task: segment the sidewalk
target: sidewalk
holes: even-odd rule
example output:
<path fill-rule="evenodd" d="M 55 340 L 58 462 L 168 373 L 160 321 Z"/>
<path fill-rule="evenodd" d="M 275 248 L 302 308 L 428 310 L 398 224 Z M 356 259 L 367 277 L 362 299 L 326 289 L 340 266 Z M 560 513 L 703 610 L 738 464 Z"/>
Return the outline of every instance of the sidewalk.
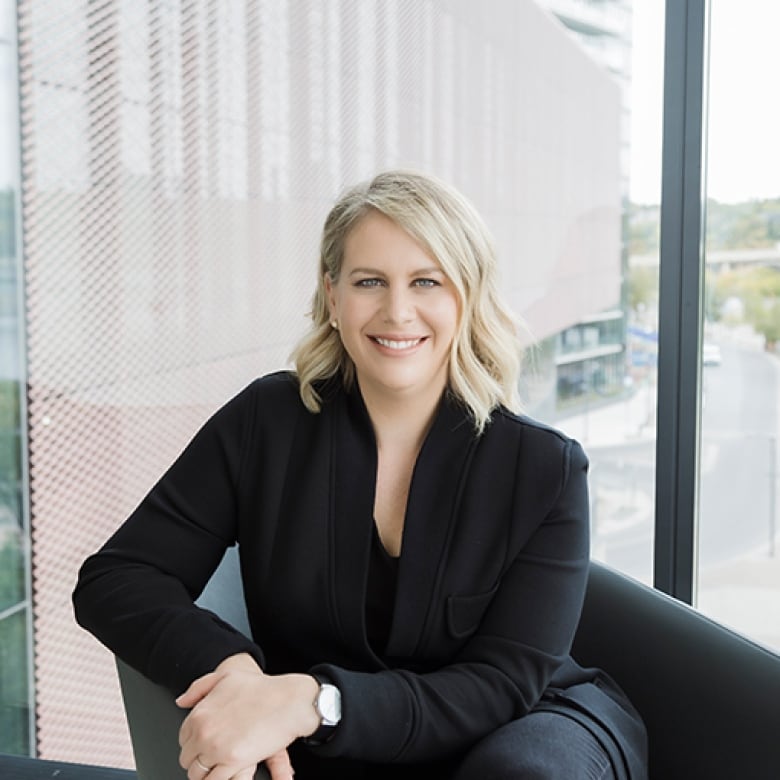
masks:
<path fill-rule="evenodd" d="M 580 410 L 577 414 L 556 419 L 554 425 L 568 435 L 578 440 L 587 451 L 599 448 L 654 441 L 656 436 L 655 420 L 656 416 L 656 394 L 654 385 L 643 383 L 621 400 L 589 409 Z"/>

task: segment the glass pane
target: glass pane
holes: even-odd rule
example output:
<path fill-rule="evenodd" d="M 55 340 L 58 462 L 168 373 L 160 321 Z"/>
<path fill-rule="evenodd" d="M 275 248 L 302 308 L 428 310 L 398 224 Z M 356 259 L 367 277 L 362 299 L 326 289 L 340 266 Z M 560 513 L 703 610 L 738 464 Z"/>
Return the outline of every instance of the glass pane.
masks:
<path fill-rule="evenodd" d="M 780 438 L 780 146 L 777 141 L 780 124 L 780 103 L 771 97 L 776 87 L 776 32 L 780 19 L 780 5 L 754 0 L 736 4 L 714 0 L 711 11 L 710 103 L 708 137 L 708 191 L 706 235 L 705 322 L 702 356 L 703 367 L 698 606 L 705 612 L 762 643 L 780 650 L 780 556 L 777 551 L 778 442 Z"/>
<path fill-rule="evenodd" d="M 28 688 L 27 624 L 26 610 L 22 609 L 0 620 L 0 753 L 19 754 L 28 754 L 29 748 L 30 698 Z"/>
<path fill-rule="evenodd" d="M 24 566 L 25 552 L 20 529 L 0 518 L 0 616 L 6 610 L 25 600 L 25 570 Z M 0 512 L 4 512 L 6 508 L 0 504 Z"/>
<path fill-rule="evenodd" d="M 645 582 L 651 583 L 654 515 L 656 377 L 658 289 L 658 241 L 661 165 L 663 45 L 663 0 L 632 5 L 626 2 L 561 2 L 550 0 L 547 4 L 584 57 L 577 75 L 567 75 L 573 85 L 589 78 L 585 88 L 594 92 L 602 81 L 615 87 L 616 115 L 594 102 L 587 106 L 589 137 L 583 123 L 575 131 L 584 140 L 583 155 L 600 159 L 601 164 L 588 172 L 589 184 L 603 180 L 608 168 L 603 161 L 608 158 L 619 167 L 619 177 L 612 182 L 612 208 L 605 208 L 604 191 L 591 190 L 592 196 L 564 229 L 577 236 L 577 227 L 598 213 L 599 230 L 584 238 L 565 260 L 602 289 L 588 301 L 588 292 L 580 296 L 567 326 L 547 338 L 542 346 L 546 368 L 541 370 L 554 400 L 552 407 L 539 406 L 538 416 L 549 416 L 556 425 L 583 442 L 591 461 L 592 556 Z M 574 174 L 561 186 L 560 199 L 568 202 L 577 192 L 569 193 Z M 563 290 L 567 284 L 583 284 L 577 275 L 557 280 Z M 557 305 L 564 307 L 570 299 L 563 293 Z M 613 148 L 605 148 L 604 139 L 614 138 Z M 587 60 L 597 66 L 591 70 L 583 64 Z M 530 320 L 531 330 L 537 330 L 537 322 Z M 616 134 L 610 125 L 617 121 Z"/>
<path fill-rule="evenodd" d="M 17 253 L 19 185 L 19 153 L 17 107 L 19 89 L 16 75 L 15 4 L 0 0 L 0 752 L 28 754 L 31 750 L 29 727 L 31 704 L 28 671 L 29 636 L 27 614 L 27 590 L 28 532 L 23 512 L 22 427 L 21 389 L 23 385 L 21 352 L 23 317 L 20 305 L 21 261 Z"/>

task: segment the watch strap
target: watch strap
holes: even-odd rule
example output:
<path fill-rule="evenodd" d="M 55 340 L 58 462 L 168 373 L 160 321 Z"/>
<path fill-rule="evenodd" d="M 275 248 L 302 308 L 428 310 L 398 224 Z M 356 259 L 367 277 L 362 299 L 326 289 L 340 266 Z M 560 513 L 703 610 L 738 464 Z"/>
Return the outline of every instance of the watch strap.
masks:
<path fill-rule="evenodd" d="M 324 685 L 329 685 L 335 687 L 331 681 L 323 676 L 318 674 L 312 675 L 319 684 L 320 688 L 312 704 L 320 717 L 320 724 L 316 730 L 310 735 L 304 738 L 304 743 L 311 745 L 318 745 L 323 744 L 329 740 L 333 735 L 339 723 L 334 724 L 325 721 L 318 705 L 319 699 Z"/>

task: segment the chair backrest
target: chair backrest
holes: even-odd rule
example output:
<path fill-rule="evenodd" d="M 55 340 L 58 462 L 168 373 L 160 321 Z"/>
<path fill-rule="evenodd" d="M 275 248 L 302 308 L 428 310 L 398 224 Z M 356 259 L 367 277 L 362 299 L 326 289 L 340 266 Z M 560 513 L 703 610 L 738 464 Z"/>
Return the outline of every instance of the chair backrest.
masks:
<path fill-rule="evenodd" d="M 152 682 L 117 658 L 117 669 L 135 758 L 138 780 L 186 780 L 186 774 L 178 764 L 178 732 L 186 713 L 176 706 L 169 690 Z M 249 635 L 249 631 L 238 564 L 237 548 L 230 548 L 198 601 L 200 605 L 217 613 L 236 628 Z M 256 780 L 266 780 L 270 777 L 262 766 L 255 775 Z"/>
<path fill-rule="evenodd" d="M 780 776 L 780 657 L 719 625 L 684 604 L 594 562 L 591 567 L 586 601 L 572 654 L 583 665 L 601 667 L 621 685 L 644 718 L 649 733 L 650 777 L 665 780 L 731 780 L 738 778 L 777 780 Z"/>

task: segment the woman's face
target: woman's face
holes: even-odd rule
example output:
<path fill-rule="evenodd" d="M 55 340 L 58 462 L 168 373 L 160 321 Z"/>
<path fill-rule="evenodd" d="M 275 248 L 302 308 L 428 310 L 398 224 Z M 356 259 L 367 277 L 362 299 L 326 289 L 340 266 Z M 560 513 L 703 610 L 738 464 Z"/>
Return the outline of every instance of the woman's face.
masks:
<path fill-rule="evenodd" d="M 417 241 L 391 220 L 378 212 L 370 212 L 351 230 L 346 239 L 341 273 L 337 283 L 325 278 L 332 320 L 337 322 L 343 344 L 354 363 L 363 394 L 400 394 L 409 399 L 439 397 L 447 385 L 450 348 L 458 327 L 459 305 L 456 290 L 435 259 L 430 256 Z"/>

